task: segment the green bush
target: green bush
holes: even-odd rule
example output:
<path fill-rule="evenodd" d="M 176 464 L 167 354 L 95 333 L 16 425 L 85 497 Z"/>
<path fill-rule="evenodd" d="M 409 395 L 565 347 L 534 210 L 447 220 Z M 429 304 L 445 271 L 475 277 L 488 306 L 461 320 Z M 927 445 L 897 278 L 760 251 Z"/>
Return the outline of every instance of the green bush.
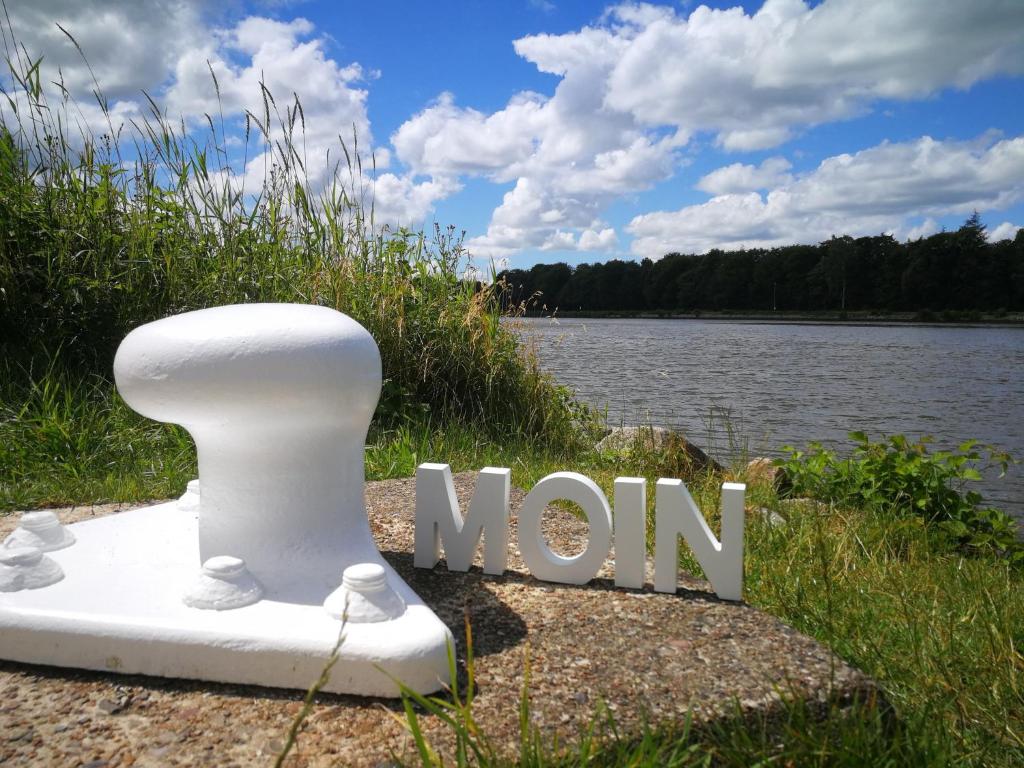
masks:
<path fill-rule="evenodd" d="M 850 432 L 854 446 L 851 457 L 841 458 L 818 443 L 812 443 L 805 452 L 785 445 L 789 456 L 777 462 L 790 485 L 789 496 L 808 496 L 852 508 L 889 511 L 896 516 L 917 516 L 945 533 L 960 546 L 969 549 L 997 551 L 1006 555 L 1014 564 L 1024 565 L 1024 544 L 1016 537 L 1016 522 L 1004 512 L 984 505 L 979 492 L 967 489 L 967 483 L 980 480 L 979 463 L 986 460 L 1004 473 L 1013 460 L 1009 455 L 994 448 L 979 446 L 976 441 L 965 442 L 955 451 L 928 451 L 929 437 L 914 442 L 902 435 L 894 435 L 873 443 L 864 432 Z"/>

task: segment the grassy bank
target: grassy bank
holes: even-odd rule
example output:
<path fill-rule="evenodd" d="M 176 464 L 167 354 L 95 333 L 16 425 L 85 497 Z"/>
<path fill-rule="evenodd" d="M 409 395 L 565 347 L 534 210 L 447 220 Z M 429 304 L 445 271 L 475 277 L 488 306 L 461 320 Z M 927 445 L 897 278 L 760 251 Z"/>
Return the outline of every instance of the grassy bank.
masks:
<path fill-rule="evenodd" d="M 460 469 L 510 465 L 516 485 L 527 486 L 552 470 L 574 469 L 591 475 L 608 493 L 616 475 L 686 476 L 703 510 L 716 510 L 719 477 L 692 473 L 680 454 L 639 448 L 621 456 L 595 452 L 591 416 L 543 374 L 500 320 L 491 292 L 458 280 L 464 253 L 455 233 L 386 232 L 374 227 L 371 197 L 358 148 L 338 148 L 345 160 L 324 188 L 308 185 L 301 161 L 297 106 L 268 103 L 252 129 L 274 149 L 261 189 L 241 191 L 227 173 L 218 130 L 197 139 L 155 113 L 120 145 L 67 133 L 57 115 L 71 106 L 47 101 L 29 60 L 16 67 L 18 117 L 0 129 L 0 506 L 3 511 L 42 506 L 175 496 L 195 473 L 193 445 L 184 430 L 143 420 L 123 405 L 109 379 L 115 344 L 134 326 L 167 314 L 230 302 L 299 301 L 337 307 L 367 326 L 380 345 L 386 382 L 366 455 L 370 478 L 408 476 L 422 460 L 443 460 Z M 773 509 L 787 521 L 781 528 L 752 513 L 747 538 L 748 600 L 816 637 L 879 679 L 895 712 L 868 701 L 817 722 L 796 702 L 779 732 L 736 721 L 699 733 L 652 734 L 640 743 L 602 746 L 584 740 L 569 764 L 918 764 L 1009 765 L 1024 762 L 1024 596 L 1020 576 L 996 550 L 964 548 L 949 532 L 891 503 L 793 503 L 752 478 L 751 509 Z M 531 745 L 523 763 L 549 762 L 542 746 Z M 684 553 L 684 566 L 699 570 Z"/>
<path fill-rule="evenodd" d="M 746 599 L 820 640 L 879 680 L 894 710 L 866 701 L 851 710 L 833 709 L 823 722 L 795 702 L 781 725 L 768 730 L 739 719 L 700 732 L 653 733 L 638 743 L 583 741 L 580 752 L 554 762 L 547 745 L 531 742 L 523 764 L 641 764 L 654 765 L 749 764 L 762 760 L 783 764 L 1012 765 L 1024 763 L 1024 577 L 996 552 L 964 550 L 949 534 L 916 516 L 883 506 L 794 501 L 781 497 L 770 484 L 736 471 L 726 475 L 750 481 Z M 93 389 L 39 388 L 36 403 L 2 424 L 4 502 L 7 508 L 111 499 L 161 498 L 178 494 L 195 471 L 189 438 L 177 428 L 151 423 L 133 415 L 99 379 Z M 459 422 L 431 424 L 411 421 L 394 428 L 376 428 L 366 457 L 369 477 L 409 476 L 421 460 L 444 460 L 458 469 L 478 469 L 485 465 L 511 466 L 515 484 L 528 487 L 547 472 L 571 468 L 593 477 L 609 495 L 618 475 L 686 476 L 702 510 L 716 510 L 720 476 L 689 472 L 684 458 L 671 451 L 635 450 L 626 454 L 602 454 L 579 444 L 558 447 L 512 436 L 497 438 Z M 786 524 L 771 524 L 760 508 L 778 513 Z M 699 574 L 699 567 L 684 550 L 682 566 Z"/>

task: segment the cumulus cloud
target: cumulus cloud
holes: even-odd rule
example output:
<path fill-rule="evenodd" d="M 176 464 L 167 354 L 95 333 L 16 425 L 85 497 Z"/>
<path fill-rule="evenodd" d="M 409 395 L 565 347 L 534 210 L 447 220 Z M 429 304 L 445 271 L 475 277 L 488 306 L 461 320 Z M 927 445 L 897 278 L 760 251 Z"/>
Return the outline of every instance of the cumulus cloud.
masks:
<path fill-rule="evenodd" d="M 617 58 L 615 34 L 607 29 L 588 28 L 576 36 L 541 35 L 517 40 L 516 51 L 542 69 L 562 77 L 551 97 L 527 91 L 514 95 L 503 108 L 488 115 L 456 104 L 454 96 L 447 93 L 405 123 L 391 136 L 397 157 L 416 173 L 476 175 L 501 183 L 515 182 L 491 217 L 487 232 L 466 242 L 471 252 L 484 256 L 505 256 L 528 247 L 549 250 L 609 250 L 615 243 L 614 231 L 598 223 L 601 211 L 619 195 L 642 190 L 671 175 L 677 165 L 676 150 L 685 138 L 641 127 L 631 115 L 607 108 L 599 83 L 605 80 Z"/>
<path fill-rule="evenodd" d="M 988 232 L 988 240 L 991 242 L 998 242 L 1005 239 L 1014 239 L 1022 227 L 1007 221 L 1004 221 L 996 227 Z"/>
<path fill-rule="evenodd" d="M 202 129 L 209 115 L 216 121 L 223 113 L 229 129 L 222 139 L 229 150 L 241 158 L 245 112 L 257 116 L 267 135 L 254 130 L 256 146 L 249 151 L 249 162 L 226 179 L 235 189 L 259 190 L 272 164 L 274 143 L 281 140 L 292 109 L 297 147 L 313 187 L 326 185 L 342 155 L 339 139 L 358 136 L 365 166 L 388 167 L 391 154 L 385 147 L 374 148 L 367 107 L 369 75 L 356 63 L 338 62 L 329 55 L 327 42 L 310 21 L 300 17 L 285 21 L 249 15 L 229 23 L 221 5 L 203 0 L 108 0 L 102 3 L 41 0 L 31 3 L 15 3 L 10 9 L 12 32 L 33 60 L 42 55 L 43 81 L 62 81 L 73 101 L 72 117 L 96 135 L 143 119 L 144 91 L 152 95 L 173 123 L 182 118 L 189 129 Z M 364 188 L 374 199 L 378 223 L 419 226 L 437 201 L 461 188 L 450 174 L 442 178 L 417 178 L 407 173 L 384 173 Z M 91 93 L 98 86 L 108 100 L 109 122 Z M 70 33 L 81 49 L 80 53 L 58 24 Z M 96 82 L 81 58 L 84 53 Z M 265 103 L 265 92 L 274 98 Z M 263 112 L 269 106 L 269 121 Z"/>
<path fill-rule="evenodd" d="M 61 0 L 36 0 L 32 2 L 8 3 L 7 8 L 13 40 L 19 45 L 18 58 L 23 61 L 41 59 L 41 81 L 45 84 L 61 82 L 72 102 L 70 117 L 85 130 L 98 134 L 118 130 L 141 115 L 142 91 L 157 93 L 168 81 L 177 60 L 195 45 L 205 45 L 207 36 L 204 14 L 215 11 L 214 5 L 201 2 L 156 3 L 131 0 L 111 0 L 102 3 Z M 107 101 L 109 123 L 94 94 L 97 87 Z"/>
<path fill-rule="evenodd" d="M 34 0 L 9 7 L 14 32 L 43 63 L 44 80 L 62 79 L 80 106 L 80 118 L 95 130 L 106 130 L 105 118 L 91 100 L 92 81 L 77 52 L 54 22 L 68 28 L 85 51 L 118 123 L 138 118 L 144 88 L 174 117 L 181 113 L 194 127 L 223 110 L 230 121 L 246 110 L 263 115 L 262 79 L 282 112 L 298 97 L 304 138 L 300 150 L 314 185 L 326 183 L 339 156 L 338 137 L 358 132 L 367 166 L 371 150 L 383 172 L 374 184 L 378 221 L 416 226 L 440 200 L 459 191 L 462 177 L 477 176 L 510 186 L 484 233 L 466 244 L 481 256 L 503 257 L 528 248 L 615 251 L 619 237 L 602 219 L 611 202 L 671 178 L 682 164 L 680 150 L 697 135 L 728 151 L 752 151 L 779 146 L 809 126 L 860 115 L 880 101 L 923 98 L 995 76 L 1024 74 L 1024 4 L 1016 0 L 825 0 L 813 5 L 801 0 L 767 0 L 758 11 L 672 8 L 632 2 L 610 8 L 594 23 L 566 33 L 529 35 L 513 42 L 518 56 L 559 79 L 552 94 L 521 91 L 495 112 L 478 111 L 445 91 L 391 135 L 395 166 L 386 147 L 374 146 L 367 106 L 372 78 L 355 62 L 336 61 L 328 43 L 308 19 L 238 18 L 238 5 L 201 0 Z M 839 155 L 809 175 L 794 178 L 785 158 L 728 165 L 701 178 L 696 186 L 713 196 L 705 205 L 635 218 L 644 252 L 660 249 L 658 232 L 681 234 L 697 247 L 722 240 L 718 234 L 688 234 L 680 221 L 714 222 L 738 242 L 774 242 L 793 233 L 806 239 L 833 226 L 925 232 L 939 212 L 956 208 L 958 199 L 987 200 L 997 207 L 1018 188 L 1007 179 L 1000 198 L 991 179 L 938 178 L 911 189 L 909 180 L 932 177 L 913 168 L 891 172 L 893 210 L 874 205 L 876 176 L 864 169 L 864 152 L 844 174 Z M 270 161 L 269 145 L 258 145 L 241 175 L 248 190 L 261 183 Z M 914 162 L 917 154 L 898 155 L 898 145 L 884 145 L 894 162 Z M 811 188 L 809 179 L 831 175 L 834 188 Z M 970 154 L 966 145 L 937 142 L 939 155 L 955 146 Z M 769 206 L 786 214 L 776 222 L 764 213 Z M 269 139 L 281 137 L 272 117 Z M 997 144 L 990 140 L 982 151 L 995 153 Z"/>
<path fill-rule="evenodd" d="M 496 180 L 508 180 L 511 167 L 527 159 L 534 150 L 534 138 L 542 128 L 544 98 L 537 94 L 523 93 L 514 97 L 504 109 L 489 115 L 474 110 L 456 106 L 453 94 L 445 92 L 438 98 L 436 103 L 404 122 L 390 139 L 400 159 L 422 173 L 492 174 Z"/>
<path fill-rule="evenodd" d="M 222 111 L 235 115 L 251 114 L 262 127 L 263 150 L 247 162 L 243 175 L 245 189 L 259 189 L 274 161 L 275 149 L 282 144 L 289 122 L 294 126 L 294 139 L 308 180 L 314 188 L 321 188 L 333 178 L 342 160 L 341 140 L 348 142 L 348 152 L 352 152 L 357 137 L 364 169 L 388 167 L 391 153 L 385 148 L 375 148 L 367 108 L 367 75 L 358 63 L 339 63 L 328 54 L 325 39 L 317 34 L 314 24 L 302 17 L 286 21 L 250 16 L 229 27 L 216 30 L 207 45 L 193 49 L 178 58 L 164 101 L 168 112 L 197 123 Z M 419 227 L 437 202 L 461 188 L 452 176 L 416 180 L 411 174 L 384 173 L 364 185 L 367 200 L 373 203 L 376 223 L 397 226 Z"/>
<path fill-rule="evenodd" d="M 627 228 L 634 238 L 632 249 L 637 255 L 658 258 L 669 252 L 704 252 L 712 248 L 769 247 L 795 242 L 816 242 L 837 234 L 863 235 L 890 232 L 900 237 L 921 236 L 935 231 L 934 219 L 915 225 L 910 222 L 919 217 L 969 213 L 975 209 L 1002 209 L 1024 199 L 1024 136 L 1008 139 L 986 136 L 970 142 L 939 141 L 926 136 L 911 142 L 881 144 L 854 154 L 842 154 L 827 158 L 812 171 L 797 176 L 763 194 L 756 191 L 716 195 L 705 203 L 636 216 Z"/>
<path fill-rule="evenodd" d="M 83 64 L 82 56 L 58 25 L 69 32 L 81 48 L 103 92 L 111 101 L 138 100 L 141 90 L 155 91 L 166 82 L 176 60 L 198 41 L 201 45 L 206 35 L 202 15 L 214 6 L 201 2 L 154 3 L 137 0 L 106 0 L 102 3 L 61 0 L 34 0 L 7 4 L 12 33 L 32 58 L 43 57 L 42 70 L 46 81 L 62 78 L 65 86 L 76 97 L 88 96 L 94 88 L 93 76 Z"/>
<path fill-rule="evenodd" d="M 699 179 L 696 188 L 714 195 L 732 194 L 767 189 L 787 183 L 792 179 L 788 172 L 792 164 L 783 157 L 772 157 L 765 160 L 758 166 L 736 163 L 718 169 Z"/>
<path fill-rule="evenodd" d="M 645 189 L 673 175 L 680 164 L 678 149 L 702 132 L 725 150 L 752 151 L 780 145 L 809 125 L 857 116 L 880 100 L 925 98 L 947 87 L 965 88 L 986 77 L 1024 72 L 1024 4 L 1012 0 L 944 1 L 826 0 L 812 7 L 801 0 L 769 0 L 754 14 L 739 8 L 716 10 L 701 6 L 689 13 L 666 7 L 632 3 L 611 7 L 596 23 L 564 34 L 534 34 L 514 41 L 516 54 L 560 80 L 551 97 L 529 92 L 518 93 L 501 109 L 489 114 L 459 105 L 449 92 L 402 125 L 391 138 L 398 157 L 416 172 L 445 175 L 475 175 L 514 185 L 494 212 L 486 233 L 469 241 L 468 246 L 482 254 L 508 254 L 522 249 L 582 247 L 584 232 L 615 198 Z M 704 176 L 697 186 L 714 195 L 738 195 L 782 187 L 790 182 L 788 162 L 772 157 L 758 166 L 737 164 Z"/>
<path fill-rule="evenodd" d="M 410 175 L 397 175 L 393 173 L 385 173 L 377 177 L 370 190 L 373 200 L 375 220 L 379 223 L 385 223 L 392 227 L 405 226 L 414 229 L 418 228 L 431 212 L 436 202 L 450 196 L 462 188 L 455 179 L 442 177 L 417 182 Z"/>
<path fill-rule="evenodd" d="M 813 7 L 800 0 L 767 0 L 758 12 L 748 15 L 741 7 L 716 11 L 702 5 L 686 17 L 664 12 L 637 17 L 635 6 L 614 10 L 611 15 L 621 53 L 605 84 L 607 104 L 651 125 L 673 125 L 687 131 L 711 131 L 725 149 L 752 150 L 775 146 L 785 141 L 795 128 L 855 116 L 878 100 L 923 98 L 946 87 L 966 88 L 987 77 L 1024 72 L 1024 5 L 1013 0 L 947 1 L 827 0 Z"/>

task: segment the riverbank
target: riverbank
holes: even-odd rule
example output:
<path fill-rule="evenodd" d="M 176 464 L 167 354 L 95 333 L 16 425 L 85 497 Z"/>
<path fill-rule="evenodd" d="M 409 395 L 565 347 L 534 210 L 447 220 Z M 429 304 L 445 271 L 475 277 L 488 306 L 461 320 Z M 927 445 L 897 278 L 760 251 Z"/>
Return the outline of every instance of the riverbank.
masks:
<path fill-rule="evenodd" d="M 601 453 L 590 447 L 541 447 L 527 440 L 487 438 L 468 427 L 419 424 L 375 432 L 366 455 L 370 477 L 409 477 L 419 461 L 448 461 L 455 471 L 477 470 L 486 465 L 512 467 L 514 485 L 527 488 L 552 471 L 572 469 L 592 477 L 610 498 L 616 476 L 684 477 L 715 531 L 721 480 L 743 480 L 749 484 L 745 600 L 815 638 L 878 681 L 890 710 L 871 700 L 827 711 L 824 718 L 809 715 L 811 703 L 791 701 L 780 724 L 722 720 L 708 732 L 655 732 L 637 744 L 590 742 L 588 763 L 613 765 L 636 758 L 639 765 L 698 765 L 705 758 L 727 765 L 744 765 L 768 759 L 798 764 L 920 764 L 1015 765 L 1024 760 L 1024 660 L 1020 627 L 1024 626 L 1024 577 L 997 555 L 958 549 L 942 531 L 883 505 L 795 502 L 783 498 L 766 476 L 738 465 L 720 475 L 693 471 L 688 454 L 637 446 L 623 453 Z M 20 506 L 106 501 L 114 497 L 152 498 L 177 495 L 195 471 L 194 456 L 173 427 L 153 424 L 120 409 L 114 398 L 114 421 L 101 417 L 95 404 L 83 406 L 72 423 L 60 424 L 31 417 L 12 434 L 10 419 L 0 423 L 0 445 L 22 458 L 18 466 L 0 463 L 4 488 L 15 487 Z M 32 442 L 56 431 L 74 432 L 88 444 L 102 441 L 112 446 L 109 456 L 127 453 L 119 446 L 132 445 L 132 459 L 110 465 L 101 458 L 76 464 L 22 451 L 9 438 Z M 527 763 L 551 759 L 551 744 L 531 743 Z M 700 569 L 684 546 L 680 566 L 698 576 Z M 316 705 L 312 717 L 326 717 L 332 706 L 327 699 Z"/>
<path fill-rule="evenodd" d="M 1008 326 L 1015 327 L 1024 325 L 1024 313 L 1014 312 L 1000 312 L 990 313 L 971 310 L 964 311 L 920 312 L 843 311 L 827 312 L 759 311 L 698 311 L 690 312 L 558 310 L 554 312 L 529 309 L 523 315 L 528 318 L 637 319 L 691 320 L 695 319 L 771 323 L 796 323 L 862 325 L 895 325 L 986 326 Z"/>

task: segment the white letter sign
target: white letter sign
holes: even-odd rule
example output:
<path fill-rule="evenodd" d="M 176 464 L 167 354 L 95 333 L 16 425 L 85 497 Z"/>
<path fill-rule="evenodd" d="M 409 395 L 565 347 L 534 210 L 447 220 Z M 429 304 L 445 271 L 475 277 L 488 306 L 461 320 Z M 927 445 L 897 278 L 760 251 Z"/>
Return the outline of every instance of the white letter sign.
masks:
<path fill-rule="evenodd" d="M 742 600 L 744 505 L 745 485 L 736 483 L 723 483 L 721 498 L 721 543 L 713 534 L 682 481 L 675 479 L 659 479 L 656 488 L 655 572 L 655 591 L 675 593 L 677 588 L 678 568 L 678 534 L 683 535 L 718 596 L 725 600 Z"/>
<path fill-rule="evenodd" d="M 506 568 L 508 552 L 508 529 L 510 482 L 510 469 L 487 467 L 479 473 L 476 489 L 465 520 L 461 515 L 449 465 L 425 463 L 417 467 L 416 486 L 415 534 L 414 567 L 433 568 L 439 560 L 442 540 L 449 570 L 468 571 L 482 533 L 484 537 L 484 573 L 500 575 Z"/>
<path fill-rule="evenodd" d="M 645 582 L 646 548 L 646 480 L 642 478 L 630 478 L 623 477 L 615 479 L 614 490 L 614 535 L 615 557 L 615 584 L 620 587 L 642 589 Z"/>
<path fill-rule="evenodd" d="M 519 513 L 518 544 L 524 562 L 533 576 L 544 581 L 581 585 L 594 578 L 607 558 L 611 544 L 613 515 L 606 497 L 593 480 L 574 472 L 556 472 L 541 479 L 524 499 Z M 467 571 L 482 533 L 486 529 L 483 571 L 490 574 L 502 574 L 507 562 L 510 479 L 510 469 L 486 468 L 481 471 L 466 521 L 461 516 L 448 464 L 421 464 L 417 470 L 415 545 L 414 566 L 433 569 L 439 559 L 443 540 L 449 570 Z M 656 488 L 654 589 L 659 592 L 676 593 L 678 577 L 678 536 L 683 535 L 717 595 L 724 600 L 742 600 L 745 484 L 723 483 L 721 497 L 721 542 L 715 537 L 681 479 L 660 479 Z M 621 477 L 614 481 L 615 586 L 643 590 L 646 573 L 646 479 Z M 589 525 L 586 548 L 574 557 L 564 557 L 552 551 L 544 537 L 541 522 L 546 506 L 559 498 L 573 502 L 583 510 Z"/>
<path fill-rule="evenodd" d="M 596 575 L 608 554 L 612 527 L 611 514 L 606 497 L 595 483 L 581 474 L 570 472 L 559 472 L 548 475 L 537 483 L 524 500 L 519 517 L 519 549 L 525 563 L 535 577 L 547 581 L 571 584 L 584 584 Z M 556 499 L 565 499 L 576 503 L 584 512 L 589 522 L 588 541 L 583 553 L 567 558 L 552 552 L 545 541 L 541 527 L 541 518 L 546 506 Z"/>

